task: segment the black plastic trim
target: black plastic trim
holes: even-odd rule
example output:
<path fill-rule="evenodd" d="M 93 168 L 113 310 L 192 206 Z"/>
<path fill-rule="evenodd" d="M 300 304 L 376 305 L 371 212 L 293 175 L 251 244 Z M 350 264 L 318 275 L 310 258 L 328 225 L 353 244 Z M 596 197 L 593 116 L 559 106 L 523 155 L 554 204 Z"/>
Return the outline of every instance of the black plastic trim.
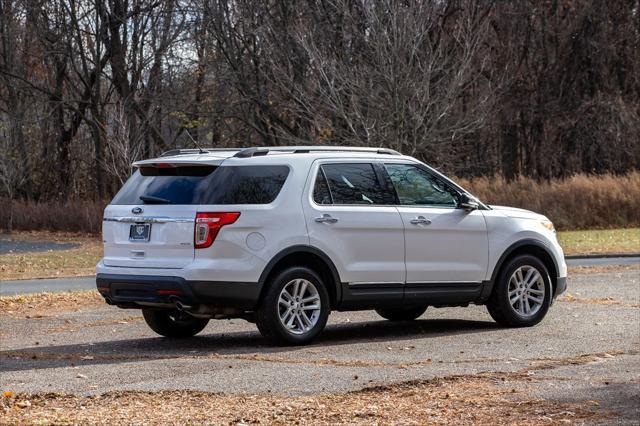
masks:
<path fill-rule="evenodd" d="M 342 283 L 342 291 L 343 297 L 337 308 L 339 310 L 351 310 L 372 309 L 378 307 L 383 307 L 400 306 L 403 304 L 404 292 L 404 283 L 378 283 L 349 285 L 348 283 Z"/>
<path fill-rule="evenodd" d="M 259 285 L 261 289 L 263 287 L 269 275 L 273 270 L 277 263 L 289 255 L 297 253 L 308 253 L 318 256 L 328 267 L 333 278 L 336 298 L 337 303 L 342 299 L 341 280 L 337 269 L 329 256 L 319 249 L 315 247 L 307 245 L 294 245 L 282 250 L 273 257 L 265 267 L 259 278 Z"/>
<path fill-rule="evenodd" d="M 260 294 L 260 287 L 259 283 L 239 282 L 205 281 L 198 281 L 186 280 L 180 277 L 166 276 L 107 274 L 96 274 L 96 284 L 99 292 L 113 304 L 120 305 L 127 305 L 139 303 L 170 303 L 172 297 L 178 297 L 184 304 L 210 304 L 249 310 L 254 310 Z M 157 294 L 157 290 L 179 290 L 182 294 Z"/>
<path fill-rule="evenodd" d="M 551 259 L 554 265 L 556 274 L 559 269 L 556 259 L 546 244 L 539 240 L 528 238 L 514 243 L 505 250 L 498 260 L 493 270 L 490 280 L 483 282 L 483 287 L 478 299 L 477 298 L 476 303 L 484 303 L 490 296 L 498 274 L 506 260 L 518 249 L 525 246 L 534 246 L 543 250 L 544 250 Z M 559 287 L 558 282 L 561 278 L 554 276 L 553 278 L 556 282 L 556 287 Z M 554 273 L 554 271 L 549 271 L 550 275 Z M 554 294 L 561 294 L 557 290 Z"/>
<path fill-rule="evenodd" d="M 472 302 L 479 297 L 483 289 L 483 283 L 455 282 L 448 282 L 444 283 L 409 283 L 405 286 L 404 299 L 407 303 L 417 301 L 435 305 L 442 304 L 467 303 Z"/>

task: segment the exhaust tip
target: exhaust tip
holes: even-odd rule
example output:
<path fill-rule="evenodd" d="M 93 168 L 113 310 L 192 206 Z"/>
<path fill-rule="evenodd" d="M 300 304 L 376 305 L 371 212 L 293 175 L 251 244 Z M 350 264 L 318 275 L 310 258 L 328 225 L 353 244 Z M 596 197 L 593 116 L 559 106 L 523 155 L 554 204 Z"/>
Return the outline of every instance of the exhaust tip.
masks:
<path fill-rule="evenodd" d="M 187 313 L 193 309 L 193 307 L 189 305 L 186 305 L 179 300 L 176 300 L 175 302 L 175 306 L 177 310 L 183 312 L 187 312 Z"/>

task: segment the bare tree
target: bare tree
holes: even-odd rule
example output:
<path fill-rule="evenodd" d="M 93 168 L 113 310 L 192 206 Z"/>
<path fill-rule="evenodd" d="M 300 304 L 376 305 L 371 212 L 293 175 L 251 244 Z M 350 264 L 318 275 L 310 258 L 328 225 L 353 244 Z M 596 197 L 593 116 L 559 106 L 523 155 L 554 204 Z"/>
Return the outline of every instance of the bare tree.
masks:
<path fill-rule="evenodd" d="M 143 144 L 136 140 L 132 140 L 129 132 L 130 128 L 127 113 L 127 109 L 121 102 L 109 108 L 109 114 L 108 129 L 106 132 L 106 153 L 103 160 L 102 167 L 112 176 L 116 177 L 120 186 L 126 181 L 131 174 L 132 164 L 135 161 L 143 158 L 143 152 L 144 148 Z"/>
<path fill-rule="evenodd" d="M 26 179 L 26 175 L 24 173 L 24 169 L 19 158 L 14 155 L 14 151 L 10 139 L 7 135 L 5 130 L 0 130 L 0 135 L 4 136 L 0 140 L 0 182 L 2 185 L 2 191 L 8 200 L 8 205 L 5 205 L 9 213 L 9 218 L 7 223 L 3 225 L 10 234 L 13 228 L 13 205 L 18 191 L 21 187 Z"/>
<path fill-rule="evenodd" d="M 348 144 L 393 147 L 462 176 L 501 173 L 508 179 L 523 175 L 543 179 L 579 172 L 623 172 L 640 167 L 640 9 L 639 0 L 558 0 L 544 7 L 530 1 L 444 0 L 440 1 L 342 0 L 0 0 L 0 123 L 5 169 L 12 169 L 12 197 L 45 200 L 74 197 L 98 199 L 111 196 L 130 172 L 129 162 L 171 148 L 198 145 L 235 146 L 297 144 Z"/>

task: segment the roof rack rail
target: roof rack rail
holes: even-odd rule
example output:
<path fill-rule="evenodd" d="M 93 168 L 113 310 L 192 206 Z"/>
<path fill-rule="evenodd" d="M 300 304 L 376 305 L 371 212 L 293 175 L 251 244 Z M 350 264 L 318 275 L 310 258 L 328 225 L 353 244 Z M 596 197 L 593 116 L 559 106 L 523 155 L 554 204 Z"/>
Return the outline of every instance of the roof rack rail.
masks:
<path fill-rule="evenodd" d="M 179 155 L 196 154 L 214 152 L 219 151 L 217 152 L 224 151 L 238 151 L 241 149 L 235 148 L 201 148 L 203 149 L 195 148 L 190 148 L 188 149 L 174 149 L 161 153 L 160 157 L 174 156 Z"/>
<path fill-rule="evenodd" d="M 243 149 L 235 154 L 234 157 L 239 158 L 247 158 L 255 156 L 261 156 L 266 155 L 270 152 L 288 152 L 296 154 L 299 153 L 324 152 L 360 152 L 381 154 L 390 155 L 402 155 L 397 151 L 386 148 L 351 147 L 321 146 L 281 146 L 279 147 L 267 147 L 255 148 L 257 147 Z"/>

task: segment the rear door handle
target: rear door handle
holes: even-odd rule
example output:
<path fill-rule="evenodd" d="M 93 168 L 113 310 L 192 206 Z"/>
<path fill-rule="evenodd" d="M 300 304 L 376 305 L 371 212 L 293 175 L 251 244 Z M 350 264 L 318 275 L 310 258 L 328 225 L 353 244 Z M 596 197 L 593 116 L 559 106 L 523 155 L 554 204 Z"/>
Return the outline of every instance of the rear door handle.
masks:
<path fill-rule="evenodd" d="M 428 219 L 423 216 L 418 216 L 418 217 L 411 220 L 410 221 L 411 224 L 416 225 L 427 225 L 431 224 L 431 220 Z"/>
<path fill-rule="evenodd" d="M 317 217 L 315 218 L 315 222 L 320 223 L 335 223 L 339 220 L 336 218 L 335 218 L 328 214 L 323 214 L 322 217 Z"/>

